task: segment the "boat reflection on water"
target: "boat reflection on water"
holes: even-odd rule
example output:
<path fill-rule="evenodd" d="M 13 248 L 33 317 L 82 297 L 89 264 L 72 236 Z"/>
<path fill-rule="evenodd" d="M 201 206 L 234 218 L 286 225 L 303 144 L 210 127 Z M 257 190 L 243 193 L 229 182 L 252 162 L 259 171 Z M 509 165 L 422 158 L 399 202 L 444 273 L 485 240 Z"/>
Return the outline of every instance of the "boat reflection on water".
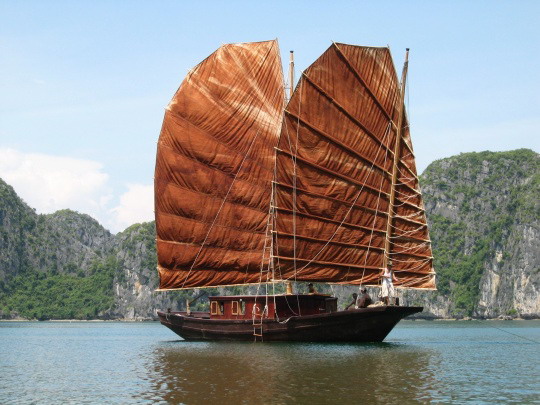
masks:
<path fill-rule="evenodd" d="M 174 341 L 160 344 L 148 359 L 146 379 L 153 388 L 151 392 L 142 393 L 137 399 L 171 403 L 250 403 L 285 403 L 294 402 L 330 403 L 338 399 L 343 403 L 375 402 L 388 403 L 420 401 L 429 402 L 433 399 L 430 394 L 436 385 L 434 372 L 440 359 L 438 352 L 409 345 L 386 343 L 353 345 L 349 344 L 302 344 L 278 343 L 267 345 L 256 345 L 248 343 L 199 343 Z"/>

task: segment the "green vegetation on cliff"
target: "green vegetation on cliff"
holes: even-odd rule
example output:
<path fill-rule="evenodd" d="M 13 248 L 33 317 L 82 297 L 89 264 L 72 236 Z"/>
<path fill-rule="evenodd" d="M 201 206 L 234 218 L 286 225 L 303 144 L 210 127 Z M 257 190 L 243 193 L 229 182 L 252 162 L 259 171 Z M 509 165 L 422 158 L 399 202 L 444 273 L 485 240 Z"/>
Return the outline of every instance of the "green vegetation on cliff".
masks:
<path fill-rule="evenodd" d="M 114 256 L 110 256 L 105 261 L 93 263 L 90 267 L 88 276 L 45 272 L 27 271 L 14 277 L 5 287 L 0 298 L 0 307 L 6 316 L 14 311 L 20 316 L 25 318 L 42 320 L 49 319 L 94 319 L 104 312 L 111 308 L 114 303 L 114 297 L 112 293 L 114 276 L 119 270 L 118 262 Z"/>
<path fill-rule="evenodd" d="M 478 305 L 481 279 L 487 265 L 495 259 L 496 252 L 500 252 L 499 264 L 510 258 L 510 253 L 503 248 L 515 226 L 532 222 L 540 217 L 540 162 L 539 155 L 531 150 L 523 149 L 507 152 L 491 152 L 469 153 L 433 162 L 421 176 L 421 182 L 433 246 L 434 262 L 438 278 L 437 285 L 440 294 L 449 296 L 453 306 L 452 312 L 454 316 L 474 315 Z"/>
<path fill-rule="evenodd" d="M 114 304 L 113 277 L 119 270 L 115 256 L 110 251 L 111 234 L 89 216 L 69 210 L 63 210 L 47 215 L 38 215 L 17 196 L 12 187 L 0 180 L 0 317 L 18 316 L 31 319 L 91 319 L 109 309 Z"/>

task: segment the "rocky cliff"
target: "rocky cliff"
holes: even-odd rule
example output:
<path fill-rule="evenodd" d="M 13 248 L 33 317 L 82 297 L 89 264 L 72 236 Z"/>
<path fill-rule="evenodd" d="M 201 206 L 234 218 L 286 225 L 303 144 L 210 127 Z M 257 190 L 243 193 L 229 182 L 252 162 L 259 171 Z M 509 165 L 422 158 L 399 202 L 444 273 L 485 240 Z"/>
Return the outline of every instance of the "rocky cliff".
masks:
<path fill-rule="evenodd" d="M 399 292 L 405 302 L 425 305 L 424 317 L 454 318 L 468 316 L 489 318 L 503 316 L 540 317 L 540 155 L 527 149 L 508 152 L 488 152 L 463 154 L 434 162 L 423 173 L 421 181 L 438 275 L 438 292 Z M 66 210 L 49 215 L 38 215 L 20 199 L 9 185 L 0 180 L 0 317 L 9 318 L 19 317 L 43 319 L 73 318 L 82 319 L 155 319 L 156 308 L 183 308 L 186 299 L 195 296 L 195 291 L 156 293 L 157 282 L 154 223 L 135 224 L 117 235 L 112 235 L 89 216 Z M 356 288 L 333 287 L 342 304 L 348 302 L 350 295 Z"/>
<path fill-rule="evenodd" d="M 18 197 L 12 188 L 0 179 L 0 317 L 11 318 L 17 317 L 42 319 L 55 318 L 75 318 L 86 319 L 104 316 L 113 303 L 112 282 L 118 267 L 113 244 L 115 237 L 91 217 L 68 210 L 62 210 L 50 215 L 39 215 Z"/>
<path fill-rule="evenodd" d="M 539 317 L 540 310 L 540 155 L 530 150 L 518 150 L 507 152 L 487 152 L 463 154 L 434 162 L 421 175 L 421 182 L 433 246 L 436 270 L 438 274 L 438 292 L 425 295 L 414 293 L 405 294 L 409 300 L 423 303 L 427 313 L 443 318 L 469 316 L 490 318 L 504 316 Z"/>
<path fill-rule="evenodd" d="M 134 320 L 157 319 L 156 309 L 176 308 L 184 308 L 185 298 L 190 296 L 193 292 L 156 292 L 155 290 L 158 286 L 158 275 L 156 269 L 157 260 L 155 246 L 155 227 L 153 222 L 133 225 L 117 235 L 114 244 L 114 249 L 121 264 L 114 281 L 114 290 L 115 302 L 108 314 L 111 318 L 117 318 Z"/>
<path fill-rule="evenodd" d="M 99 260 L 112 253 L 112 243 L 115 237 L 90 216 L 82 214 L 69 210 L 63 210 L 47 215 L 39 215 L 17 196 L 13 188 L 0 179 L 0 280 L 30 271 L 55 274 L 60 273 L 64 274 L 77 273 L 87 275 L 93 262 Z"/>

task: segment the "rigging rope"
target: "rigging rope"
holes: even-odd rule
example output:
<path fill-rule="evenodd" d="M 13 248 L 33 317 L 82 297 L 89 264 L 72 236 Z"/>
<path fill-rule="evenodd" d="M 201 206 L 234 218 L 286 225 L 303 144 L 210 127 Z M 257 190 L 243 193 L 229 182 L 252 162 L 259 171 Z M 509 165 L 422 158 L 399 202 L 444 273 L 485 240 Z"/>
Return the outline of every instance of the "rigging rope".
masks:
<path fill-rule="evenodd" d="M 299 112 L 297 120 L 296 146 L 294 154 L 292 144 L 288 130 L 288 126 L 284 125 L 289 143 L 289 148 L 291 151 L 291 158 L 293 165 L 293 188 L 294 192 L 293 197 L 293 233 L 294 241 L 293 245 L 294 257 L 295 279 L 296 282 L 296 191 L 296 159 L 298 147 L 298 139 L 302 94 L 299 82 L 299 89 L 295 90 L 299 92 Z M 273 180 L 271 190 L 272 194 L 270 204 L 271 219 L 275 227 L 277 219 L 277 210 L 275 210 L 276 183 Z M 273 240 L 273 233 L 271 233 L 271 251 L 269 259 L 267 277 L 267 283 L 271 265 L 273 270 L 273 281 L 275 280 L 276 268 L 274 261 L 273 252 L 274 247 Z M 285 300 L 292 313 L 296 315 L 300 315 L 300 306 L 298 294 L 296 294 L 298 309 L 299 313 L 297 314 L 290 306 L 287 298 L 285 295 Z M 277 308 L 275 290 L 275 283 L 273 284 L 274 311 L 277 318 Z M 261 266 L 260 275 L 260 280 L 256 292 L 256 298 L 257 298 L 262 280 L 263 266 Z M 277 158 L 274 158 L 274 180 L 277 179 Z M 278 268 L 281 277 L 281 267 L 279 262 L 278 243 L 275 247 L 278 258 Z M 268 306 L 268 287 L 266 287 L 266 310 Z M 285 114 L 283 114 L 282 119 L 283 124 L 284 124 L 286 119 Z"/>
<path fill-rule="evenodd" d="M 287 135 L 287 139 L 289 144 L 289 149 L 291 153 L 291 160 L 293 167 L 293 258 L 294 280 L 296 286 L 297 280 L 297 257 L 296 250 L 297 246 L 296 229 L 297 191 L 297 163 L 298 145 L 301 113 L 303 88 L 303 80 L 300 80 L 298 84 L 298 88 L 294 91 L 299 93 L 298 110 L 296 128 L 296 138 L 295 147 L 293 153 L 293 147 L 288 129 L 288 125 L 286 125 L 286 119 L 284 114 L 285 131 Z M 300 312 L 300 304 L 298 294 L 296 294 L 298 307 L 298 311 Z"/>
<path fill-rule="evenodd" d="M 369 175 L 366 175 L 364 181 L 351 205 L 346 213 L 343 218 L 343 219 L 337 227 L 329 239 L 321 249 L 317 252 L 313 258 L 308 261 L 298 272 L 299 273 L 306 269 L 306 267 L 310 265 L 322 252 L 328 245 L 333 239 L 341 227 L 342 227 L 356 203 L 368 181 Z M 375 165 L 375 161 L 378 157 L 381 150 L 384 144 L 381 142 L 377 151 L 376 156 L 369 169 L 366 173 L 370 173 Z"/>
<path fill-rule="evenodd" d="M 503 332 L 520 338 L 531 342 L 536 344 L 540 344 L 540 341 L 539 341 L 529 338 L 519 335 L 515 333 L 510 332 L 507 330 L 491 325 L 488 323 L 486 323 L 487 326 L 498 330 Z M 476 320 L 474 321 L 480 322 L 483 324 L 484 324 L 482 321 L 474 319 Z"/>

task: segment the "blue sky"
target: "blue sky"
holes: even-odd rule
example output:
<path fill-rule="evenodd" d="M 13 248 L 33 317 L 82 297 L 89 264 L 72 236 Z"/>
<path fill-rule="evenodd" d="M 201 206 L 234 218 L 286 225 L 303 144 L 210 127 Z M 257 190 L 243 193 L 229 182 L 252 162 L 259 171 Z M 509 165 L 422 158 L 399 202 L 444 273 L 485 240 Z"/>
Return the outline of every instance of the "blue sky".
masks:
<path fill-rule="evenodd" d="M 296 76 L 322 53 L 333 41 L 362 45 L 389 46 L 400 71 L 405 48 L 411 47 L 408 94 L 413 142 L 420 172 L 433 160 L 464 152 L 487 150 L 500 151 L 527 147 L 540 152 L 540 23 L 540 1 L 260 1 L 89 1 L 1 1 L 0 6 L 0 178 L 11 184 L 29 205 L 44 213 L 67 207 L 93 216 L 114 233 L 133 223 L 152 219 L 152 189 L 155 149 L 165 107 L 188 70 L 224 43 L 278 39 L 285 62 L 291 49 L 295 50 Z"/>

